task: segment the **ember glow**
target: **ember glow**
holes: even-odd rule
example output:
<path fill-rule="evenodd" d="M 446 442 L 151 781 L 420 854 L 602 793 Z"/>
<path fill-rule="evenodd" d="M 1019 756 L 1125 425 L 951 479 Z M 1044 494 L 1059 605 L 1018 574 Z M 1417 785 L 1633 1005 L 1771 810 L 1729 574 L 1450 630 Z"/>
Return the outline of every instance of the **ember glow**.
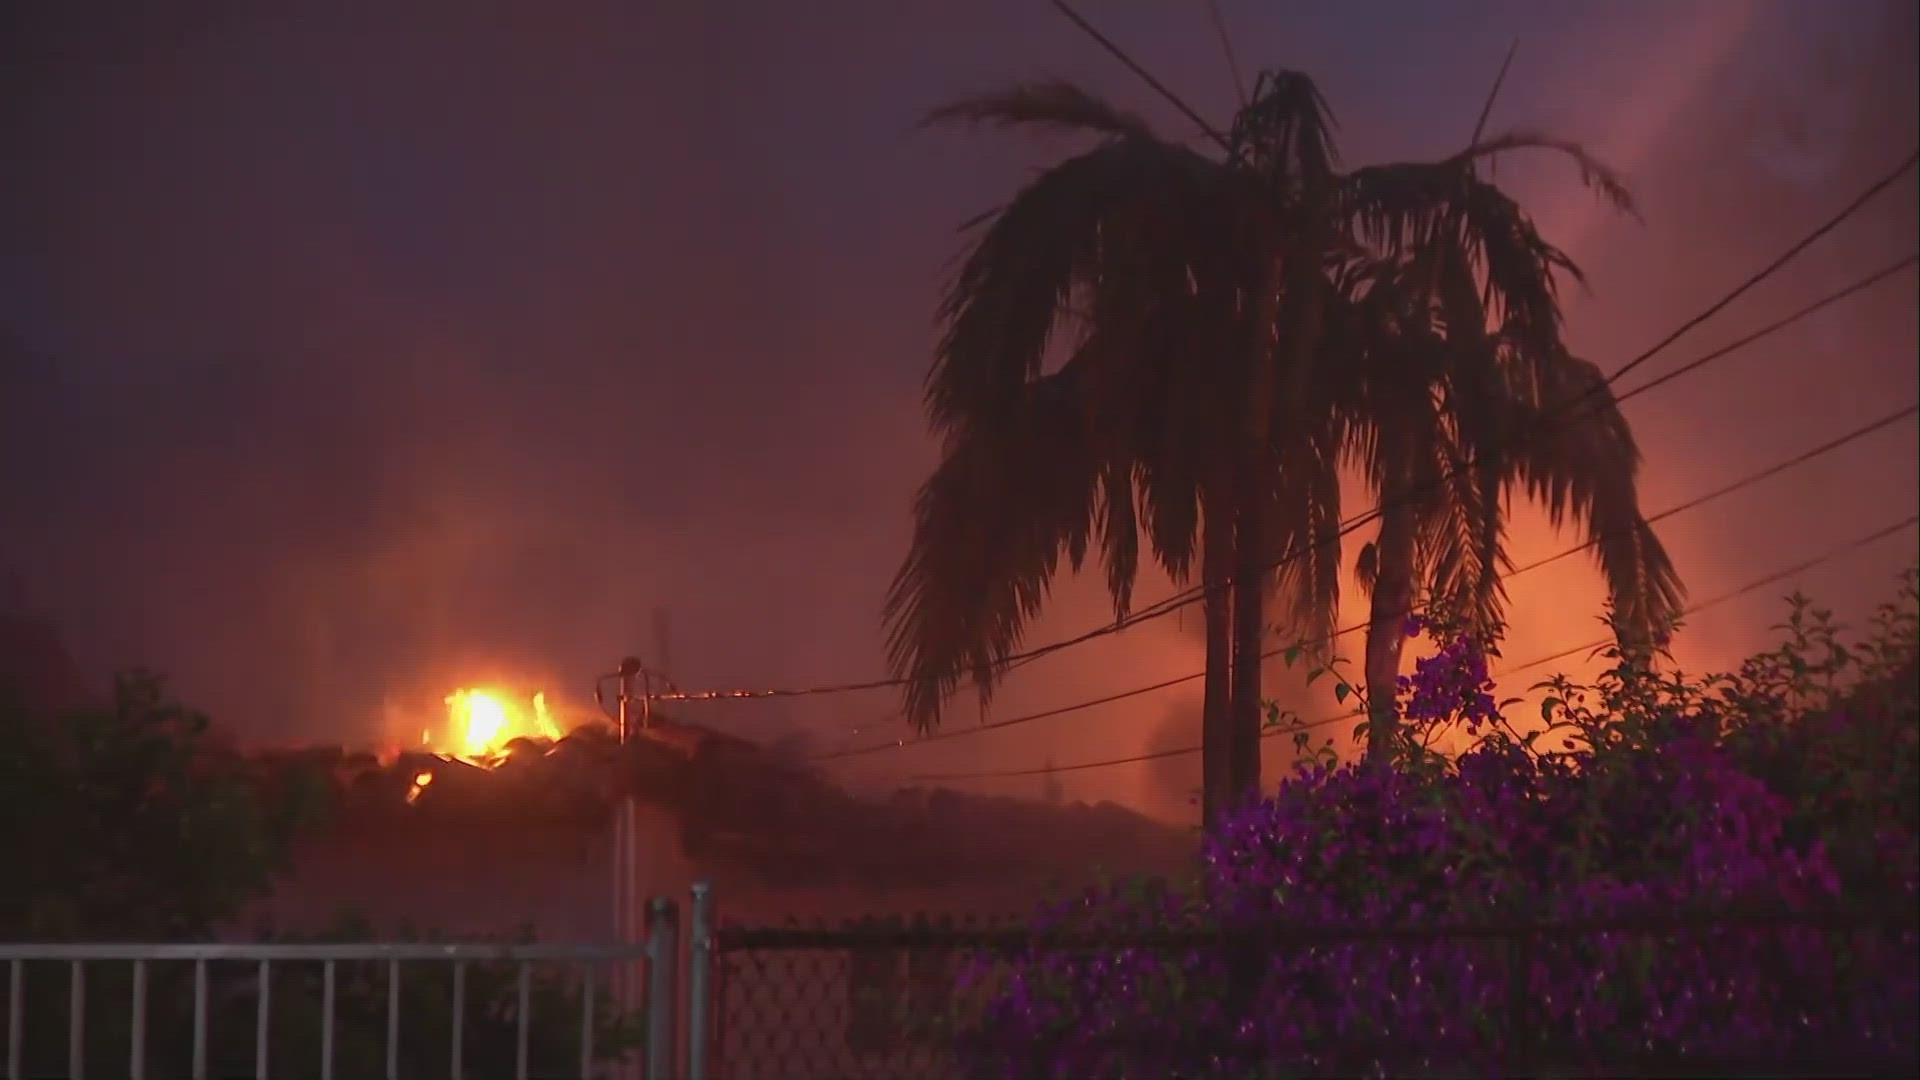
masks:
<path fill-rule="evenodd" d="M 429 771 L 421 771 L 414 776 L 405 800 L 410 804 L 416 801 L 422 793 L 433 781 L 433 774 Z"/>

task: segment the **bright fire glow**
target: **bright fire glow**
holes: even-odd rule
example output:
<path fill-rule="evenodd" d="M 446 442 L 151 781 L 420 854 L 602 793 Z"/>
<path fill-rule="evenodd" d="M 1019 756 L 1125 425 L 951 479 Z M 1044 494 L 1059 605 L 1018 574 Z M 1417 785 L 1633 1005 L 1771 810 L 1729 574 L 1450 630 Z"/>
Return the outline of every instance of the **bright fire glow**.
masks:
<path fill-rule="evenodd" d="M 498 748 L 501 732 L 507 728 L 507 715 L 505 706 L 499 699 L 483 691 L 457 691 L 445 699 L 452 712 L 451 718 L 462 741 L 462 752 L 467 756 L 482 756 Z"/>
<path fill-rule="evenodd" d="M 442 754 L 480 764 L 492 764 L 504 756 L 507 745 L 515 739 L 532 737 L 558 740 L 562 733 L 549 708 L 544 693 L 535 693 L 523 704 L 512 695 L 492 689 L 461 688 L 446 696 L 447 728 L 443 738 L 436 739 L 432 730 L 423 731 L 423 744 L 437 748 Z"/>

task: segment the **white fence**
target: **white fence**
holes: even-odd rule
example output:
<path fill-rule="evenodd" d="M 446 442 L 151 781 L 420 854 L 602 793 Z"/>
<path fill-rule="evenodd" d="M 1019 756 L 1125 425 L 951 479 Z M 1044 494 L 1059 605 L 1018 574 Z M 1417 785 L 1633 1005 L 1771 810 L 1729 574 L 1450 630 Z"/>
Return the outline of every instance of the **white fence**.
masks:
<path fill-rule="evenodd" d="M 452 1078 L 554 1075 L 549 1064 L 538 1073 L 530 1071 L 530 1039 L 541 1018 L 536 1008 L 535 971 L 565 980 L 570 1009 L 577 1009 L 577 1066 L 565 1074 L 590 1079 L 644 1075 L 647 1080 L 680 1080 L 704 1075 L 704 1038 L 681 1039 L 681 996 L 678 978 L 681 939 L 675 902 L 658 896 L 650 901 L 644 941 L 580 945 L 411 942 L 324 944 L 256 943 L 170 943 L 0 944 L 0 960 L 7 967 L 6 1080 L 25 1080 L 28 1004 L 38 993 L 66 996 L 66 1077 L 127 1076 L 135 1080 L 177 1075 L 180 1065 L 158 1068 L 150 1035 L 152 972 L 161 966 L 190 967 L 190 1004 L 168 1001 L 174 1023 L 189 1016 L 190 1032 L 167 1032 L 180 1047 L 192 1080 L 233 1074 L 231 1063 L 213 1064 L 210 1036 L 212 969 L 251 965 L 252 1075 L 258 1080 L 290 1074 L 336 1080 L 341 1026 L 336 1014 L 344 971 L 379 980 L 385 1008 L 384 1069 L 387 1080 L 402 1080 L 402 1033 L 407 1030 L 409 996 L 449 989 L 445 1075 Z M 274 991 L 297 971 L 308 981 L 319 969 L 317 1061 L 274 1061 Z M 89 1050 L 99 1057 L 99 1039 L 88 1039 L 89 975 L 105 969 L 124 981 L 125 997 L 112 1021 L 115 1036 L 123 1023 L 126 1039 L 121 1060 L 89 1061 Z M 704 1027 L 707 950 L 697 943 L 708 933 L 707 889 L 696 886 L 691 1003 L 684 1021 L 696 1032 Z M 511 1067 L 491 1053 L 477 1062 L 472 1041 L 479 1009 L 488 1009 L 485 1022 L 512 1027 Z M 513 988 L 504 1001 L 469 1001 L 469 968 L 512 969 Z M 595 1045 L 605 1016 L 637 1023 L 638 1054 Z"/>

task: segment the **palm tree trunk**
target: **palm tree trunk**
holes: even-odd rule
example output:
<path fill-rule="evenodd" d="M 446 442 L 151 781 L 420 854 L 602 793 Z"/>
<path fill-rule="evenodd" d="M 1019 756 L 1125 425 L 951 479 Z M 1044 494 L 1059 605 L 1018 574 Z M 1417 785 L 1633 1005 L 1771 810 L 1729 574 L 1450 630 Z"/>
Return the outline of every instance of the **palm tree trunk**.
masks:
<path fill-rule="evenodd" d="M 1264 602 L 1269 571 L 1265 564 L 1260 501 L 1256 498 L 1243 501 L 1235 538 L 1237 561 L 1233 590 L 1233 631 L 1232 698 L 1228 776 L 1230 806 L 1240 806 L 1259 794 L 1261 783 L 1262 674 L 1264 635 Z"/>
<path fill-rule="evenodd" d="M 1406 635 L 1404 626 L 1414 604 L 1416 509 L 1410 505 L 1410 492 L 1402 485 L 1394 485 L 1392 490 L 1383 492 L 1381 526 L 1376 542 L 1377 576 L 1372 592 L 1365 653 L 1365 673 L 1369 720 L 1368 760 L 1379 765 L 1391 759 L 1398 732 L 1397 682 Z"/>
<path fill-rule="evenodd" d="M 1289 257 L 1269 265 L 1260 286 L 1248 326 L 1248 398 L 1236 477 L 1238 502 L 1235 539 L 1233 684 L 1230 779 L 1235 804 L 1258 796 L 1261 786 L 1261 740 L 1264 705 L 1262 686 L 1266 595 L 1273 575 L 1264 528 L 1273 439 L 1275 391 L 1283 389 L 1288 415 L 1282 419 L 1298 432 L 1311 423 L 1308 395 L 1312 360 L 1322 335 L 1318 257 Z M 1291 251 L 1319 254 L 1320 216 L 1308 215 L 1305 233 Z M 1277 334 L 1283 324 L 1287 333 L 1284 350 Z"/>
<path fill-rule="evenodd" d="M 1273 405 L 1280 351 L 1275 335 L 1280 306 L 1280 267 L 1272 266 L 1263 280 L 1248 328 L 1248 370 L 1247 405 L 1235 469 L 1236 498 L 1231 729 L 1229 768 L 1230 798 L 1235 806 L 1257 796 L 1261 786 L 1262 673 L 1265 621 L 1265 599 L 1271 575 L 1264 529 L 1273 424 Z M 1311 349 L 1294 340 L 1287 359 L 1296 368 L 1302 368 Z M 1317 327 L 1303 326 L 1298 318 L 1290 320 L 1303 335 L 1317 334 Z M 1289 371 L 1289 388 L 1297 381 L 1295 371 Z M 1291 259 L 1286 265 L 1300 276 Z"/>
<path fill-rule="evenodd" d="M 1228 508 L 1216 499 L 1206 505 L 1202 541 L 1202 579 L 1206 589 L 1204 603 L 1206 643 L 1202 728 L 1202 825 L 1209 833 L 1217 829 L 1231 789 L 1230 759 L 1231 611 L 1230 575 L 1233 564 L 1232 528 Z"/>

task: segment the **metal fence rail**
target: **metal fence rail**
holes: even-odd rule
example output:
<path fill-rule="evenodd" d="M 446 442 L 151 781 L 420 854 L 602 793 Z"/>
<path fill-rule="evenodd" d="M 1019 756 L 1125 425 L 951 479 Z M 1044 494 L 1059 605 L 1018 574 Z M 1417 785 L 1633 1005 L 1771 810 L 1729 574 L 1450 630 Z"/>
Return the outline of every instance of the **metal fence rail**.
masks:
<path fill-rule="evenodd" d="M 651 904 L 645 942 L 577 945 L 410 942 L 352 943 L 0 944 L 6 979 L 6 1080 L 50 1075 L 41 1064 L 28 1071 L 30 1037 L 50 1035 L 43 1027 L 65 1020 L 65 1077 L 82 1080 L 91 1064 L 103 1076 L 151 1077 L 272 1076 L 367 1077 L 382 1069 L 389 1080 L 420 1075 L 427 1048 L 406 1041 L 409 998 L 415 1013 L 444 1011 L 444 1075 L 463 1080 L 479 1077 L 592 1077 L 626 1072 L 624 1048 L 641 1047 L 649 1080 L 673 1078 L 678 930 L 675 904 L 657 897 Z M 284 1002 L 318 998 L 312 1058 L 275 1061 L 276 1036 L 294 1030 L 290 1019 L 275 1012 L 276 990 Z M 604 978 L 643 966 L 645 991 L 645 1025 L 636 1024 L 599 989 Z M 534 1060 L 535 1033 L 556 1034 L 542 1027 L 542 1005 L 576 1032 L 572 1065 Z M 225 1021 L 228 1035 L 242 1012 L 251 1012 L 250 1063 L 239 1063 L 237 1039 L 215 1040 L 216 1022 Z M 54 1008 L 32 1009 L 43 983 L 53 983 Z M 119 1061 L 102 1060 L 105 1042 L 125 1047 Z M 343 1032 L 340 1011 L 350 999 L 355 1027 Z M 361 1027 L 384 1026 L 375 1046 Z M 343 1053 L 343 1034 L 359 1053 L 352 1061 Z"/>

